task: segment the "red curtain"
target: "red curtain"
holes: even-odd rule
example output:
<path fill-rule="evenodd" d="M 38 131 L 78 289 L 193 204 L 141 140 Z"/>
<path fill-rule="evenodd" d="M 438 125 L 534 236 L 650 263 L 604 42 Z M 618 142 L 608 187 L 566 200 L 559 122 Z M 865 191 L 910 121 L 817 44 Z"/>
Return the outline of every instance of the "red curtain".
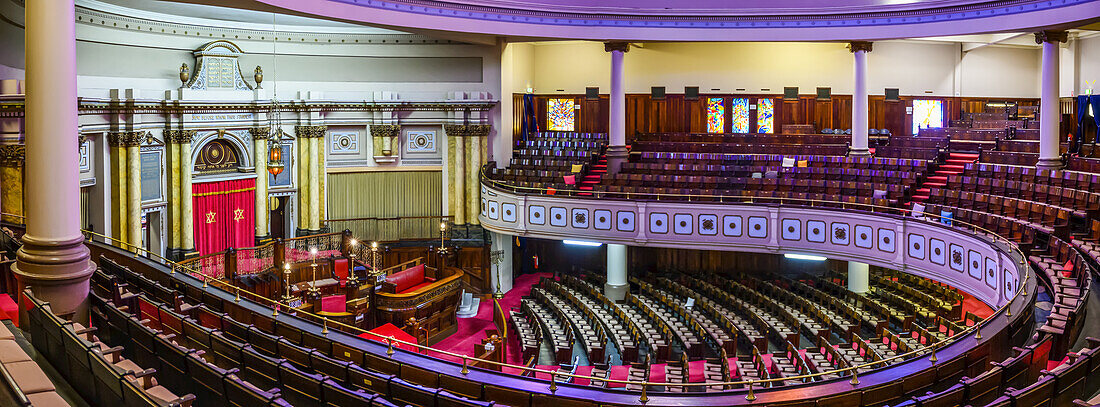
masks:
<path fill-rule="evenodd" d="M 220 252 L 232 247 L 238 248 L 254 246 L 255 226 L 255 179 L 243 179 L 193 184 L 193 215 L 196 249 L 202 255 Z"/>

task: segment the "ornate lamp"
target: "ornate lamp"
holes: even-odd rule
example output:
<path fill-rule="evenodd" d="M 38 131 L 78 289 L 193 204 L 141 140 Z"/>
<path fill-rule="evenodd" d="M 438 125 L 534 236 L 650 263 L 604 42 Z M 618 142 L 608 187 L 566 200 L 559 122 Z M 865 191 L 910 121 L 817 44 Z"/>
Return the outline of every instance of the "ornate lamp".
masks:
<path fill-rule="evenodd" d="M 502 250 L 490 251 L 490 263 L 497 266 L 496 281 L 496 290 L 493 295 L 493 298 L 498 299 L 502 299 L 504 296 L 501 286 L 501 276 L 500 265 L 503 260 L 504 251 Z"/>
<path fill-rule="evenodd" d="M 316 274 L 318 265 L 316 261 L 316 257 L 318 252 L 316 247 L 312 247 L 314 248 L 310 248 L 311 264 L 312 274 L 312 280 L 310 283 L 310 287 L 308 295 L 312 299 L 320 297 L 320 290 L 316 286 Z"/>
<path fill-rule="evenodd" d="M 381 270 L 379 262 L 379 246 L 377 241 L 373 241 L 371 244 L 371 251 L 372 255 L 371 260 L 371 265 L 376 273 Z"/>
<path fill-rule="evenodd" d="M 281 142 L 279 142 L 276 136 L 270 144 L 268 155 L 268 172 L 276 177 L 284 171 L 285 167 L 282 158 L 282 153 Z"/>
<path fill-rule="evenodd" d="M 295 299 L 291 293 L 290 279 L 291 269 L 290 263 L 284 263 L 284 272 L 283 270 L 285 285 L 285 293 L 282 299 L 282 303 L 290 304 Z"/>

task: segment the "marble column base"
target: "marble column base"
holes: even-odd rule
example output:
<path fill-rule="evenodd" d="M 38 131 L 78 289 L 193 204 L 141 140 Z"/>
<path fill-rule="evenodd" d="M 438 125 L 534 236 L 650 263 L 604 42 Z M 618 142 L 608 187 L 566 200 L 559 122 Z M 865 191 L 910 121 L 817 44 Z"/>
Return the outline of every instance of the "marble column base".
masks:
<path fill-rule="evenodd" d="M 629 152 L 625 146 L 609 146 L 607 149 L 605 154 L 607 159 L 607 169 L 608 173 L 613 175 L 619 173 L 623 162 L 626 162 L 629 156 Z"/>
<path fill-rule="evenodd" d="M 315 233 L 312 232 L 308 229 L 296 228 L 295 231 L 295 236 L 297 237 L 301 237 L 308 236 Z"/>
<path fill-rule="evenodd" d="M 255 236 L 255 245 L 258 246 L 270 240 L 272 240 L 271 239 L 270 235 L 265 235 L 261 236 Z"/>
<path fill-rule="evenodd" d="M 30 288 L 37 299 L 50 303 L 52 311 L 58 315 L 71 313 L 75 313 L 74 319 L 81 322 L 87 322 L 87 298 L 89 294 L 89 280 L 96 267 L 90 260 L 90 254 L 82 236 L 66 241 L 53 241 L 34 237 L 28 234 L 22 237 L 23 245 L 17 252 L 17 262 L 11 269 L 18 279 L 20 292 L 25 288 Z"/>
<path fill-rule="evenodd" d="M 1057 170 L 1063 169 L 1064 165 L 1060 157 L 1040 157 L 1036 164 L 1036 169 Z"/>
<path fill-rule="evenodd" d="M 629 292 L 629 284 L 614 285 L 605 283 L 604 288 L 604 295 L 612 301 L 617 302 L 624 301 L 627 293 Z"/>
<path fill-rule="evenodd" d="M 871 155 L 870 150 L 871 149 L 857 149 L 853 148 L 849 150 L 849 154 L 847 155 L 854 157 L 866 157 Z"/>

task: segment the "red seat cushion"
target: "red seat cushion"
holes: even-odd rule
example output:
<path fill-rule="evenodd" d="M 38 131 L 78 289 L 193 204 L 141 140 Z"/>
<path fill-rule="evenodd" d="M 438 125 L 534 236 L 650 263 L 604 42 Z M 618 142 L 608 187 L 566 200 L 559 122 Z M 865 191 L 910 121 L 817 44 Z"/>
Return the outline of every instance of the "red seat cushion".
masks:
<path fill-rule="evenodd" d="M 9 318 L 15 326 L 19 325 L 18 317 L 19 315 L 19 308 L 17 303 L 7 294 L 0 294 L 0 310 Z"/>
<path fill-rule="evenodd" d="M 585 376 L 591 376 L 595 366 L 578 366 L 576 370 L 575 374 Z M 574 380 L 574 384 L 588 386 L 586 385 L 590 385 L 590 379 L 576 378 Z"/>
<path fill-rule="evenodd" d="M 346 312 L 346 299 L 345 295 L 334 295 L 321 298 L 321 312 L 338 313 L 342 313 Z"/>
<path fill-rule="evenodd" d="M 666 368 L 667 364 L 661 363 L 663 364 L 652 364 L 650 367 L 650 372 L 648 380 L 649 382 L 660 383 L 666 382 L 666 375 L 667 373 Z"/>
<path fill-rule="evenodd" d="M 425 265 L 421 264 L 421 265 L 416 266 L 391 275 L 386 278 L 387 281 L 395 285 L 395 293 L 399 293 L 407 291 L 411 288 L 420 285 L 425 281 L 424 272 Z"/>
<path fill-rule="evenodd" d="M 701 383 L 705 382 L 705 368 L 706 360 L 698 360 L 694 361 L 688 362 L 688 383 Z"/>
<path fill-rule="evenodd" d="M 624 365 L 616 365 L 609 368 L 607 376 L 608 379 L 617 380 L 629 380 L 629 374 L 630 366 Z M 625 383 L 610 382 L 606 382 L 607 388 L 621 388 L 625 387 Z"/>

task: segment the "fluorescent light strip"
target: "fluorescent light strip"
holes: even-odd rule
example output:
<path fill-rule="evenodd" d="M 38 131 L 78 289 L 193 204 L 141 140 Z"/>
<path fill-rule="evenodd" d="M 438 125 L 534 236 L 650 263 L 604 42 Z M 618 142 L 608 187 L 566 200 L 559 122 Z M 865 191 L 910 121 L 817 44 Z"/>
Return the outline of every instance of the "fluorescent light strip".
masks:
<path fill-rule="evenodd" d="M 602 246 L 602 243 L 596 242 L 583 241 L 575 240 L 563 240 L 563 243 L 567 245 L 581 246 L 592 247 L 597 247 Z"/>
<path fill-rule="evenodd" d="M 792 259 L 812 261 L 824 261 L 829 260 L 825 257 L 821 256 L 799 254 L 788 253 L 783 255 L 785 258 Z"/>

